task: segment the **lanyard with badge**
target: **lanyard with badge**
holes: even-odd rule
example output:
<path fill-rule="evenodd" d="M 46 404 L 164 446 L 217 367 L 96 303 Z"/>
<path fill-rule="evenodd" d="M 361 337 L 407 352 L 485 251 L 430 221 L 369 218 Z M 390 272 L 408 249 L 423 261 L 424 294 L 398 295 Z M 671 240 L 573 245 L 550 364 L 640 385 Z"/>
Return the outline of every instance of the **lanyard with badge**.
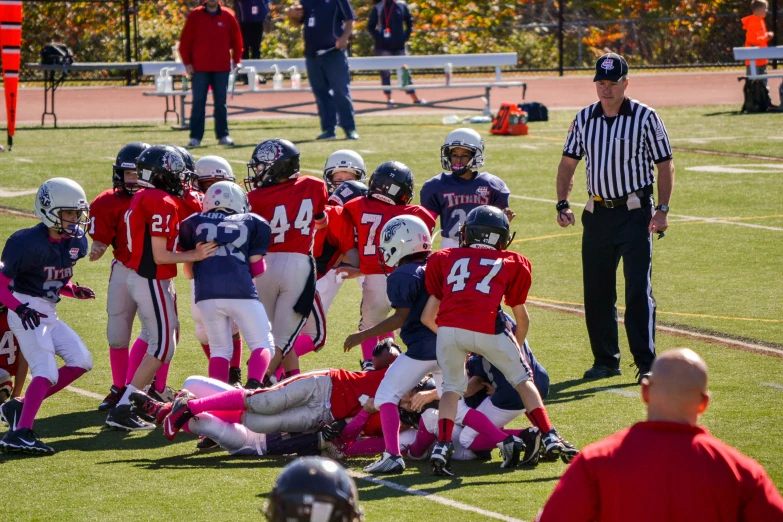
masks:
<path fill-rule="evenodd" d="M 390 2 L 391 7 L 388 13 L 386 11 L 386 5 L 385 3 L 383 11 L 385 19 L 385 26 L 383 34 L 386 39 L 391 38 L 390 21 L 395 9 L 395 1 L 393 0 Z"/>

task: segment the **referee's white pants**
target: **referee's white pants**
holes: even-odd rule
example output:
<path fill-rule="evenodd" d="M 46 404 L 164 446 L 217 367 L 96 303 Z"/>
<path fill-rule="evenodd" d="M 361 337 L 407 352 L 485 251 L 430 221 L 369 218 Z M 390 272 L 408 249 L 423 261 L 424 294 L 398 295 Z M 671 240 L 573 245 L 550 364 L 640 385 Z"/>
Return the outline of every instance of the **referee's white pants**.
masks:
<path fill-rule="evenodd" d="M 210 299 L 198 302 L 197 307 L 201 313 L 210 348 L 210 357 L 220 357 L 230 361 L 233 353 L 232 332 L 232 320 L 235 322 L 252 352 L 258 349 L 266 349 L 274 356 L 274 342 L 269 321 L 263 305 L 257 299 Z"/>
<path fill-rule="evenodd" d="M 359 330 L 366 330 L 386 319 L 391 309 L 391 305 L 387 295 L 387 277 L 383 274 L 372 274 L 365 275 L 362 285 L 361 317 L 359 325 Z"/>
<path fill-rule="evenodd" d="M 374 402 L 376 409 L 387 402 L 398 406 L 403 396 L 417 385 L 427 373 L 440 374 L 440 369 L 436 361 L 422 361 L 413 359 L 402 353 L 390 366 L 383 378 L 375 396 Z"/>
<path fill-rule="evenodd" d="M 27 362 L 32 377 L 44 377 L 54 385 L 58 380 L 58 368 L 55 356 L 62 358 L 67 366 L 77 367 L 89 371 L 93 365 L 92 356 L 80 337 L 66 324 L 58 318 L 55 304 L 45 299 L 14 292 L 13 296 L 24 303 L 28 303 L 29 307 L 49 317 L 41 317 L 39 326 L 31 330 L 26 330 L 17 314 L 11 311 L 6 315 L 9 327 L 19 343 L 19 347 Z"/>

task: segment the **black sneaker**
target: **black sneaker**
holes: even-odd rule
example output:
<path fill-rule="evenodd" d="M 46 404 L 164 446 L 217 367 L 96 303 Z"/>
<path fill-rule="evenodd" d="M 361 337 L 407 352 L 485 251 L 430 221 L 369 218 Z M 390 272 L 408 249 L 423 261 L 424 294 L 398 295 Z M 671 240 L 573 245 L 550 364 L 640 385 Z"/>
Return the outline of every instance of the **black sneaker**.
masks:
<path fill-rule="evenodd" d="M 565 450 L 565 447 L 557 431 L 553 428 L 542 437 L 541 444 L 541 452 L 547 461 L 556 461 Z"/>
<path fill-rule="evenodd" d="M 275 376 L 273 375 L 266 375 L 263 380 L 263 381 L 261 385 L 262 388 L 270 388 L 274 386 L 279 382 Z M 249 379 L 248 383 L 251 380 Z"/>
<path fill-rule="evenodd" d="M 156 390 L 154 382 L 149 388 L 148 395 L 156 401 L 167 403 L 173 402 L 177 395 L 177 393 L 169 386 L 165 386 L 163 390 L 159 392 Z"/>
<path fill-rule="evenodd" d="M 636 367 L 636 374 L 637 384 L 641 385 L 644 378 L 650 378 L 652 374 L 650 365 L 638 365 L 634 363 L 630 366 Z"/>
<path fill-rule="evenodd" d="M 361 369 L 363 371 L 375 371 L 375 368 L 372 360 L 363 360 L 365 361 L 360 361 Z"/>
<path fill-rule="evenodd" d="M 105 422 L 106 425 L 118 429 L 128 431 L 151 430 L 155 429 L 155 425 L 144 420 L 137 414 L 133 412 L 130 404 L 125 405 L 118 405 L 110 411 Z"/>
<path fill-rule="evenodd" d="M 567 464 L 571 462 L 580 452 L 574 445 L 570 443 L 566 440 L 561 438 L 561 441 L 565 449 L 561 452 L 560 457 L 563 462 Z"/>
<path fill-rule="evenodd" d="M 503 461 L 501 468 L 506 469 L 515 467 L 519 462 L 521 453 L 525 448 L 525 444 L 522 439 L 512 435 L 510 435 L 497 445 L 500 450 Z"/>
<path fill-rule="evenodd" d="M 110 389 L 109 393 L 98 406 L 98 411 L 106 411 L 114 408 L 121 398 L 126 388 L 119 388 L 113 385 Z"/>
<path fill-rule="evenodd" d="M 52 455 L 55 453 L 54 449 L 38 439 L 34 431 L 28 428 L 20 428 L 16 430 L 9 431 L 0 441 L 0 448 L 7 452 L 14 452 L 38 455 Z"/>
<path fill-rule="evenodd" d="M 166 403 L 154 399 L 150 396 L 140 390 L 136 390 L 130 393 L 129 399 L 132 405 L 132 412 L 136 414 L 147 422 L 161 424 L 163 417 L 160 417 L 160 413 Z"/>
<path fill-rule="evenodd" d="M 177 434 L 194 415 L 190 410 L 188 406 L 189 401 L 197 398 L 192 394 L 183 389 L 184 394 L 180 394 L 174 402 L 170 414 L 164 420 L 163 424 L 164 436 L 169 440 L 174 440 Z"/>
<path fill-rule="evenodd" d="M 9 431 L 14 431 L 21 415 L 23 404 L 18 398 L 14 398 L 0 405 L 0 417 L 9 427 Z"/>
<path fill-rule="evenodd" d="M 245 385 L 244 388 L 248 390 L 255 390 L 264 387 L 260 381 L 256 379 L 250 378 Z"/>
<path fill-rule="evenodd" d="M 437 476 L 455 476 L 451 468 L 451 457 L 454 451 L 453 443 L 451 442 L 445 443 L 437 442 L 433 448 L 430 458 L 433 474 Z"/>
<path fill-rule="evenodd" d="M 541 443 L 541 433 L 539 429 L 535 427 L 531 427 L 522 431 L 520 437 L 525 444 L 525 450 L 519 465 L 528 466 L 533 466 L 537 465 L 540 457 Z"/>
<path fill-rule="evenodd" d="M 200 437 L 198 442 L 196 448 L 200 450 L 205 450 L 212 449 L 218 447 L 218 443 L 212 439 L 208 437 Z"/>
<path fill-rule="evenodd" d="M 582 379 L 601 379 L 621 375 L 622 373 L 620 369 L 616 369 L 601 365 L 596 364 L 585 372 Z"/>
<path fill-rule="evenodd" d="M 230 367 L 229 372 L 228 384 L 235 387 L 241 387 L 242 375 L 241 368 L 237 367 Z"/>

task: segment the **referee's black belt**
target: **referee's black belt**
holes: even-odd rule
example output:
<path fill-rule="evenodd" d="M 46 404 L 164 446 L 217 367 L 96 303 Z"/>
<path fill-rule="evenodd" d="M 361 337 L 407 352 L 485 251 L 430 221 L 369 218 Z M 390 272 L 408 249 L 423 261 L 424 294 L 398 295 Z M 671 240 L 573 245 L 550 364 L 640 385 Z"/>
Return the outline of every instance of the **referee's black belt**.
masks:
<path fill-rule="evenodd" d="M 607 208 L 613 208 L 625 205 L 628 199 L 628 195 L 613 199 L 606 199 L 593 194 L 592 198 L 597 205 Z M 651 196 L 653 192 L 653 188 L 652 185 L 648 185 L 634 192 L 640 199 Z"/>

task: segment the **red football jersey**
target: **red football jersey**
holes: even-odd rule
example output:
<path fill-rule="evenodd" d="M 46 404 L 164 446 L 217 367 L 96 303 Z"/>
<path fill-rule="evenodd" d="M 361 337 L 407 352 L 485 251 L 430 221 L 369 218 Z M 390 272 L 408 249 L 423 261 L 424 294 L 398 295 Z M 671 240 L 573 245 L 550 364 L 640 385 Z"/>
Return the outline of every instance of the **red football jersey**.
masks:
<path fill-rule="evenodd" d="M 177 264 L 157 265 L 154 260 L 151 245 L 151 236 L 167 237 L 167 250 L 175 251 L 179 227 L 178 206 L 181 200 L 159 189 L 149 188 L 135 194 L 131 201 L 130 207 L 126 214 L 126 218 L 129 240 L 129 248 L 131 252 L 131 258 L 127 266 L 135 271 L 144 278 L 164 280 L 177 276 Z"/>
<path fill-rule="evenodd" d="M 316 265 L 319 278 L 331 270 L 343 254 L 355 246 L 355 231 L 346 220 L 342 219 L 343 207 L 327 205 L 325 210 L 328 220 L 328 226 L 317 231 L 314 239 L 313 254 L 316 259 Z"/>
<path fill-rule="evenodd" d="M 342 419 L 355 416 L 362 407 L 360 401 L 361 396 L 373 399 L 387 369 L 364 372 L 354 372 L 341 369 L 331 369 L 327 372 L 332 381 L 332 389 L 330 401 L 332 414 L 335 419 Z"/>
<path fill-rule="evenodd" d="M 88 233 L 92 239 L 113 247 L 113 257 L 125 265 L 129 262 L 131 255 L 128 249 L 128 237 L 124 215 L 130 207 L 131 198 L 127 196 L 118 194 L 113 188 L 105 191 L 98 195 L 90 205 L 90 223 Z"/>
<path fill-rule="evenodd" d="M 360 271 L 364 274 L 380 274 L 384 273 L 378 253 L 378 247 L 380 243 L 380 233 L 384 226 L 390 219 L 402 215 L 413 215 L 422 219 L 432 232 L 436 223 L 435 217 L 430 211 L 418 205 L 391 205 L 369 197 L 360 197 L 350 201 L 344 206 L 343 217 L 348 220 L 350 227 L 355 228 L 360 258 Z"/>
<path fill-rule="evenodd" d="M 314 217 L 324 213 L 328 196 L 325 183 L 321 180 L 308 176 L 300 176 L 295 180 L 252 190 L 248 195 L 251 211 L 267 220 L 271 226 L 272 240 L 268 252 L 288 252 L 310 254 L 315 233 Z"/>
<path fill-rule="evenodd" d="M 498 317 L 498 310 L 505 295 L 505 304 L 511 307 L 525 303 L 531 283 L 531 266 L 529 260 L 517 252 L 470 248 L 443 249 L 432 254 L 427 261 L 425 281 L 428 293 L 441 301 L 436 323 L 440 326 L 455 327 L 487 334 L 497 334 L 503 331 L 504 325 Z"/>
<path fill-rule="evenodd" d="M 15 338 L 8 325 L 7 319 L 8 309 L 0 314 L 0 368 L 8 372 L 13 377 L 16 373 L 18 366 L 19 346 Z"/>
<path fill-rule="evenodd" d="M 204 194 L 194 189 L 186 191 L 181 199 L 176 199 L 178 206 L 178 216 L 180 223 L 188 217 L 196 213 L 202 212 L 203 208 L 203 202 Z"/>

